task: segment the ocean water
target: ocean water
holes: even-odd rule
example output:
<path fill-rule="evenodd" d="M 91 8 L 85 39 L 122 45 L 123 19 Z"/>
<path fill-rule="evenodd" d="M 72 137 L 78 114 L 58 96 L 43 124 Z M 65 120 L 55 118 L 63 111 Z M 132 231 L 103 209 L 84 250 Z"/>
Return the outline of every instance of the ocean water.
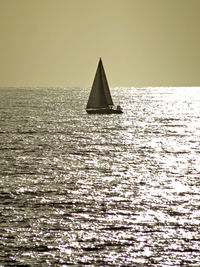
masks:
<path fill-rule="evenodd" d="M 115 104 L 121 103 L 124 114 L 100 115 L 89 115 L 84 111 L 90 89 L 76 88 L 0 88 L 0 266 L 141 266 L 200 266 L 200 88 L 176 88 L 158 87 L 156 88 L 113 88 L 111 91 Z"/>

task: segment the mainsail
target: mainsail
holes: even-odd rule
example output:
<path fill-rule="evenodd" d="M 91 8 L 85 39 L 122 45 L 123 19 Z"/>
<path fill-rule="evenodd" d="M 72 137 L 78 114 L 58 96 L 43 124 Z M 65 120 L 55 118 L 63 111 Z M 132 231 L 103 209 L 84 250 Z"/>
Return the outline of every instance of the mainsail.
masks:
<path fill-rule="evenodd" d="M 100 57 L 99 63 L 97 69 L 92 87 L 86 108 L 106 108 L 113 105 L 113 103 L 110 92 L 109 88 L 108 83 L 104 69 L 101 58 Z"/>

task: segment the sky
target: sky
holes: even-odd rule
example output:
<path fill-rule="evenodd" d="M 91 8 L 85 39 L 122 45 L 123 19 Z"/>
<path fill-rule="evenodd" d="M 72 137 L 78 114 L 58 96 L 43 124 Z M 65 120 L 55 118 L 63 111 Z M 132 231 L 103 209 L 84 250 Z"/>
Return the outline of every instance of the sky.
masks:
<path fill-rule="evenodd" d="M 110 87 L 125 86 L 141 87 L 146 86 L 200 86 L 200 0 L 0 0 L 0 86 L 12 86 L 83 87 L 90 87 L 93 81 L 99 58 L 102 58 Z"/>

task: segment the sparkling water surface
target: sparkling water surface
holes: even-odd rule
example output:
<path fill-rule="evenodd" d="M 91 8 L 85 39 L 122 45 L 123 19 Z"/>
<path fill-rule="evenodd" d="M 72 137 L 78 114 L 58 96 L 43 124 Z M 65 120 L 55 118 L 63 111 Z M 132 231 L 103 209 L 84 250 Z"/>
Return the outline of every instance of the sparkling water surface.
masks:
<path fill-rule="evenodd" d="M 200 266 L 200 122 L 200 88 L 113 88 L 111 91 L 115 104 L 121 103 L 124 114 L 100 115 L 89 115 L 84 111 L 90 89 L 72 88 L 0 88 L 0 265 L 5 266 L 140 266 Z"/>

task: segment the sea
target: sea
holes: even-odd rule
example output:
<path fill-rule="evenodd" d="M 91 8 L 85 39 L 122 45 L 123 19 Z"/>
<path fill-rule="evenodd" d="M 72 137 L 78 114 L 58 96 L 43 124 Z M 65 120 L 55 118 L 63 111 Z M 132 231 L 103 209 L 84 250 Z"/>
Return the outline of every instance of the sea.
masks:
<path fill-rule="evenodd" d="M 0 88 L 0 266 L 162 266 L 200 266 L 200 87 L 163 87 L 123 88 L 110 88 L 114 103 L 122 106 L 124 114 L 97 115 L 87 114 L 85 110 L 90 88 Z"/>

